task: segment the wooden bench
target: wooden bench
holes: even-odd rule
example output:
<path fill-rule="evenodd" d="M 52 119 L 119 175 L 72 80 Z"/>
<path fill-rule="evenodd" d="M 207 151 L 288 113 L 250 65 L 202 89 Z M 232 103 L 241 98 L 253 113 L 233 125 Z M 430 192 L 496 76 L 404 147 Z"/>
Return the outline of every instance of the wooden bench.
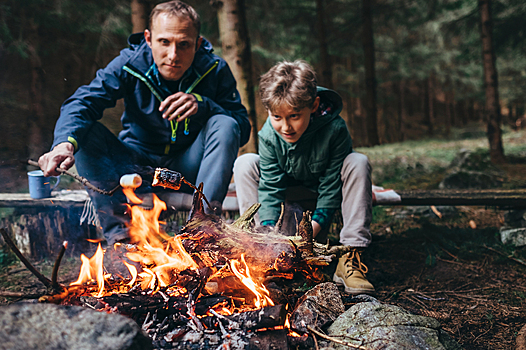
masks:
<path fill-rule="evenodd" d="M 54 192 L 52 198 L 40 199 L 31 199 L 28 193 L 0 193 L 0 207 L 13 208 L 10 216 L 1 220 L 0 226 L 6 227 L 10 230 L 22 252 L 35 259 L 52 256 L 57 252 L 64 239 L 70 242 L 69 254 L 73 254 L 86 248 L 86 238 L 98 238 L 101 234 L 96 228 L 85 223 L 81 225 L 80 220 L 85 204 L 89 197 L 85 190 L 64 191 Z M 526 190 L 423 190 L 397 191 L 401 198 L 401 202 L 393 203 L 380 203 L 376 205 L 398 206 L 428 206 L 435 205 L 458 206 L 488 206 L 506 208 L 526 207 Z M 173 212 L 179 212 L 179 221 L 184 221 L 191 206 L 192 195 L 188 194 L 175 192 L 160 196 Z M 238 214 L 237 198 L 234 191 L 229 193 L 223 204 L 223 210 L 227 218 L 235 218 Z"/>

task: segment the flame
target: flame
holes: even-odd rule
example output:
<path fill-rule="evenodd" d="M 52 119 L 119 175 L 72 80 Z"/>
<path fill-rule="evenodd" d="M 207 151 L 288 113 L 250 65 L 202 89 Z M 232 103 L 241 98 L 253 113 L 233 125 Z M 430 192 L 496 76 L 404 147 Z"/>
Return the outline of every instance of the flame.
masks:
<path fill-rule="evenodd" d="M 270 299 L 268 290 L 261 284 L 255 280 L 251 277 L 249 268 L 244 258 L 245 254 L 241 254 L 241 263 L 239 261 L 234 259 L 230 261 L 230 266 L 234 274 L 240 279 L 243 284 L 253 292 L 256 297 L 254 304 L 256 308 L 259 308 L 267 306 L 274 306 L 274 302 Z M 242 262 L 243 266 L 241 266 Z"/>
<path fill-rule="evenodd" d="M 130 273 L 130 280 L 123 281 L 121 274 L 114 278 L 109 274 L 104 275 L 104 251 L 99 243 L 96 253 L 89 259 L 83 254 L 81 258 L 82 264 L 78 279 L 70 285 L 82 285 L 96 282 L 97 290 L 92 295 L 96 297 L 101 297 L 113 293 L 125 293 L 138 284 L 144 290 L 148 289 L 155 293 L 161 291 L 171 296 L 185 296 L 188 292 L 185 287 L 178 286 L 179 273 L 187 269 L 198 270 L 199 266 L 183 246 L 182 237 L 170 237 L 161 230 L 161 223 L 158 219 L 162 211 L 166 210 L 166 204 L 153 194 L 153 209 L 148 209 L 138 205 L 128 205 L 131 220 L 129 226 L 129 236 L 133 247 L 126 245 L 127 252 L 126 257 L 137 264 L 130 264 L 123 261 Z M 254 307 L 258 309 L 264 307 L 274 305 L 265 286 L 252 276 L 243 253 L 239 260 L 233 259 L 219 270 L 215 265 L 218 260 L 215 252 L 199 252 L 194 254 L 203 266 L 211 267 L 214 273 L 208 278 L 210 293 L 222 293 L 218 288 L 221 284 L 215 281 L 226 277 L 231 279 L 233 274 L 254 294 L 254 298 L 234 298 L 242 309 Z M 219 303 L 213 307 L 214 311 L 224 315 L 231 315 L 239 307 L 231 303 Z M 124 192 L 132 203 L 143 203 L 130 188 L 124 188 Z M 126 247 L 122 245 L 115 250 L 121 250 Z M 202 232 L 202 238 L 206 238 L 207 234 Z"/>
<path fill-rule="evenodd" d="M 83 253 L 81 256 L 82 265 L 78 280 L 69 285 L 81 285 L 85 283 L 88 283 L 94 280 L 97 282 L 98 289 L 98 293 L 93 296 L 98 297 L 102 297 L 104 294 L 104 281 L 103 264 L 104 252 L 101 247 L 100 242 L 94 255 L 90 258 L 87 258 Z"/>
<path fill-rule="evenodd" d="M 139 198 L 136 195 L 133 188 L 131 187 L 123 187 L 122 191 L 130 201 L 134 204 L 141 204 L 143 201 Z"/>

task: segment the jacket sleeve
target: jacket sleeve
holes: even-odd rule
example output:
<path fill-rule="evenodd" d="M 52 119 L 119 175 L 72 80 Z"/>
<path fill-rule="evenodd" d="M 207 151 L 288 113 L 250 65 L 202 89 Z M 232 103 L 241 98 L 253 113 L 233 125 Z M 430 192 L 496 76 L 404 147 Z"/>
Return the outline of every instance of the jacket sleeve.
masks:
<path fill-rule="evenodd" d="M 325 209 L 338 209 L 341 205 L 342 197 L 341 188 L 342 190 L 341 171 L 344 159 L 352 152 L 352 142 L 348 131 L 345 125 L 337 129 L 335 135 L 330 140 L 330 157 L 327 168 L 319 179 L 318 196 L 316 208 Z"/>
<path fill-rule="evenodd" d="M 124 77 L 127 73 L 122 70 L 127 55 L 122 53 L 104 68 L 98 71 L 95 77 L 89 85 L 82 86 L 70 97 L 64 102 L 61 108 L 60 116 L 55 126 L 53 148 L 60 143 L 65 142 L 71 142 L 75 147 L 76 152 L 78 149 L 78 144 L 84 137 L 94 122 L 102 118 L 103 112 L 106 108 L 110 108 L 116 106 L 116 101 L 124 96 L 125 89 L 124 84 Z"/>
<path fill-rule="evenodd" d="M 240 128 L 241 136 L 241 147 L 249 141 L 251 126 L 248 117 L 247 109 L 242 105 L 240 95 L 236 87 L 236 82 L 230 69 L 224 60 L 219 60 L 219 65 L 214 73 L 218 85 L 216 94 L 213 98 L 209 96 L 203 96 L 198 94 L 194 94 L 198 101 L 198 113 L 191 118 L 206 119 L 213 115 L 222 114 L 230 116 L 236 120 Z"/>
<path fill-rule="evenodd" d="M 272 146 L 260 138 L 259 144 L 260 166 L 260 178 L 258 194 L 261 207 L 259 211 L 260 219 L 262 221 L 270 220 L 277 221 L 281 211 L 281 203 L 285 201 L 286 184 L 287 184 L 285 171 L 279 166 L 277 154 L 276 150 Z"/>

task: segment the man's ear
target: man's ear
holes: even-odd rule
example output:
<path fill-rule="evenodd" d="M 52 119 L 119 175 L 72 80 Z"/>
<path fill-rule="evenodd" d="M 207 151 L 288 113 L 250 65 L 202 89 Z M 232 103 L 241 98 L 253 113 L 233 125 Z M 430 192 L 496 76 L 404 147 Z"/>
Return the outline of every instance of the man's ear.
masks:
<path fill-rule="evenodd" d="M 320 98 L 318 95 L 315 99 L 315 100 L 312 107 L 311 112 L 312 113 L 316 112 L 319 106 L 320 102 Z"/>
<path fill-rule="evenodd" d="M 200 48 L 203 38 L 204 37 L 200 36 L 197 39 L 196 43 L 196 47 L 195 51 L 196 51 Z"/>
<path fill-rule="evenodd" d="M 151 48 L 151 32 L 147 29 L 145 29 L 144 34 L 145 39 L 149 47 L 150 46 Z"/>

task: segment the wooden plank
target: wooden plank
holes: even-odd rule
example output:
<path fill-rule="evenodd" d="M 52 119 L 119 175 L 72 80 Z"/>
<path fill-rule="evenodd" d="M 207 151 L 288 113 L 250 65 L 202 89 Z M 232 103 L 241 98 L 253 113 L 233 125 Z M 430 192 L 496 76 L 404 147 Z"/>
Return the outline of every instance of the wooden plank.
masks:
<path fill-rule="evenodd" d="M 400 195 L 402 199 L 400 203 L 386 204 L 384 205 L 441 205 L 464 206 L 492 206 L 515 207 L 526 207 L 526 189 L 512 190 L 498 190 L 494 189 L 486 190 L 472 190 L 421 190 L 395 191 Z"/>
<path fill-rule="evenodd" d="M 53 192 L 52 197 L 43 199 L 34 199 L 30 197 L 29 193 L 0 193 L 0 207 L 62 207 L 66 208 L 71 207 L 82 207 L 89 197 L 85 190 L 76 190 L 72 191 L 64 190 L 63 191 Z"/>

